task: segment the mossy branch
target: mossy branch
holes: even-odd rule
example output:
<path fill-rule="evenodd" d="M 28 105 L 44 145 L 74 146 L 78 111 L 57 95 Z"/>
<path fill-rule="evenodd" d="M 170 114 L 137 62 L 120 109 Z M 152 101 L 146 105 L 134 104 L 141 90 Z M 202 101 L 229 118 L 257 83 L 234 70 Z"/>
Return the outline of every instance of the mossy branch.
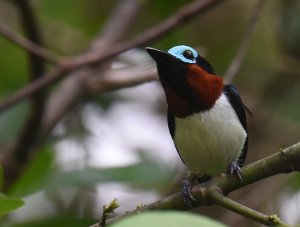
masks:
<path fill-rule="evenodd" d="M 191 204 L 195 207 L 216 204 L 231 210 L 253 220 L 268 226 L 288 226 L 280 221 L 280 219 L 275 215 L 265 215 L 240 204 L 229 199 L 224 196 L 233 191 L 258 181 L 272 176 L 277 174 L 294 172 L 295 171 L 300 171 L 300 142 L 291 146 L 263 159 L 257 161 L 242 168 L 242 175 L 243 179 L 242 181 L 236 177 L 232 176 L 220 176 L 212 179 L 204 184 L 198 185 L 193 188 L 192 193 L 193 197 L 197 200 Z M 107 224 L 113 223 L 125 217 L 148 210 L 164 210 L 168 209 L 179 210 L 186 210 L 191 209 L 184 203 L 181 192 L 171 195 L 153 203 L 140 207 L 123 215 L 107 220 Z M 97 227 L 96 223 L 93 227 Z"/>

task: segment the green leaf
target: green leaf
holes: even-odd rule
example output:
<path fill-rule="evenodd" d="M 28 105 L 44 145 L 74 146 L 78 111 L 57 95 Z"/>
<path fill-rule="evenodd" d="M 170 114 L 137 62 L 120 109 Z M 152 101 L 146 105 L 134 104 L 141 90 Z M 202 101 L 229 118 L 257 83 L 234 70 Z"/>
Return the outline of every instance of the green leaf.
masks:
<path fill-rule="evenodd" d="M 288 182 L 285 187 L 286 190 L 288 190 L 288 193 L 291 194 L 298 193 L 300 190 L 300 173 L 298 172 L 294 172 L 290 174 L 289 173 Z"/>
<path fill-rule="evenodd" d="M 155 226 L 156 227 L 164 227 L 168 226 L 177 227 L 182 227 L 186 226 L 193 227 L 203 226 L 208 227 L 225 227 L 226 225 L 216 221 L 200 215 L 197 215 L 185 212 L 175 211 L 154 211 L 152 212 L 146 212 L 139 214 L 134 215 L 124 219 L 110 226 L 113 227 L 131 227 L 136 226 L 151 227 Z"/>
<path fill-rule="evenodd" d="M 12 107 L 3 112 L 1 112 L 0 117 L 0 126 L 1 124 L 0 131 L 0 144 L 3 146 L 5 144 L 13 138 L 14 138 L 18 135 L 20 128 L 22 125 L 24 121 L 28 108 L 28 107 L 27 103 L 22 103 L 20 104 Z M 4 99 L 1 96 L 0 99 Z M 0 76 L 1 74 L 1 69 L 0 71 Z M 1 48 L 0 51 L 1 53 Z M 1 89 L 0 92 L 1 94 Z"/>
<path fill-rule="evenodd" d="M 19 196 L 24 196 L 32 193 L 41 190 L 43 185 L 47 184 L 47 180 L 49 179 L 51 172 L 51 167 L 53 162 L 54 156 L 53 152 L 49 150 L 44 150 L 40 152 L 39 152 L 34 159 L 33 159 L 28 168 L 24 173 L 20 179 L 14 184 L 9 192 L 10 195 Z"/>
<path fill-rule="evenodd" d="M 0 193 L 0 215 L 3 215 L 8 213 L 14 210 L 15 210 L 20 207 L 24 204 L 24 201 L 18 198 L 10 197 L 9 197 L 2 193 Z"/>

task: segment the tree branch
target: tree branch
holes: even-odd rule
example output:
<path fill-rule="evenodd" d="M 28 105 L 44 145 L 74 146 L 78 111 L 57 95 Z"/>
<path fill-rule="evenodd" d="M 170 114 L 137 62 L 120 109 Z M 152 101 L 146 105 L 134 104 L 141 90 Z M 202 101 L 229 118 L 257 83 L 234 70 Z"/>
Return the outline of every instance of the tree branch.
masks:
<path fill-rule="evenodd" d="M 273 198 L 274 195 L 279 193 L 280 189 L 282 189 L 284 183 L 280 184 L 280 186 L 278 187 L 274 185 L 274 181 L 272 180 L 268 180 L 270 181 L 266 181 L 262 184 L 258 184 L 255 186 L 255 190 L 248 190 L 247 193 L 242 196 L 238 201 L 243 204 L 249 204 L 253 207 L 257 208 L 258 207 L 262 207 L 266 200 L 267 201 Z M 220 218 L 220 220 L 224 220 L 225 223 L 229 223 L 229 226 L 239 226 L 239 222 L 243 220 L 243 216 L 239 215 L 235 215 L 234 213 L 230 212 L 224 212 L 224 213 Z M 265 188 L 269 188 L 266 191 Z M 256 192 L 260 192 L 259 194 Z"/>
<path fill-rule="evenodd" d="M 45 87 L 58 80 L 60 77 L 68 72 L 68 69 L 60 66 L 53 70 L 49 72 L 45 73 L 40 76 L 40 79 L 37 79 L 24 88 L 19 90 L 14 94 L 8 97 L 0 103 L 0 113 L 9 108 L 28 97 L 32 96 L 33 95 Z"/>
<path fill-rule="evenodd" d="M 0 34 L 5 38 L 11 42 L 32 53 L 50 63 L 54 65 L 58 65 L 59 64 L 59 60 L 51 53 L 49 51 L 25 38 L 15 33 L 9 29 L 4 25 L 0 24 Z"/>
<path fill-rule="evenodd" d="M 111 66 L 110 62 L 105 62 L 105 65 L 102 64 L 97 67 L 94 65 L 72 72 L 72 75 L 63 82 L 49 98 L 47 104 L 47 112 L 43 120 L 42 127 L 42 131 L 40 136 L 40 140 L 43 141 L 60 119 L 69 111 L 85 96 L 90 92 L 89 81 L 97 81 L 105 75 L 107 71 L 110 71 Z M 118 41 L 128 33 L 136 17 L 138 11 L 142 5 L 142 2 L 138 0 L 120 0 L 111 14 L 105 25 L 103 30 L 93 42 L 90 48 L 95 51 L 100 50 L 105 51 L 105 49 L 109 49 L 112 44 Z"/>
<path fill-rule="evenodd" d="M 262 223 L 271 226 L 285 226 L 282 222 L 273 215 L 267 216 L 263 216 L 259 213 L 255 217 L 255 213 L 249 214 L 249 208 L 243 210 L 242 212 L 236 205 L 233 209 L 233 201 L 229 201 L 223 198 L 221 199 L 216 193 L 227 195 L 229 193 L 233 191 L 265 178 L 273 176 L 277 174 L 288 173 L 295 171 L 300 171 L 300 142 L 295 144 L 272 155 L 248 165 L 242 168 L 242 176 L 243 180 L 238 179 L 237 177 L 223 176 L 216 177 L 211 180 L 200 185 L 196 185 L 192 190 L 192 195 L 197 200 L 192 203 L 193 207 L 197 207 L 207 205 L 218 204 L 223 206 L 250 218 L 256 221 L 260 218 L 266 222 Z M 113 223 L 125 217 L 148 210 L 163 210 L 167 209 L 184 210 L 188 210 L 189 208 L 184 202 L 181 193 L 175 193 L 158 201 L 128 212 L 125 214 L 108 220 L 107 224 Z M 98 227 L 96 223 L 93 227 Z"/>
<path fill-rule="evenodd" d="M 112 70 L 106 73 L 103 77 L 99 78 L 93 77 L 86 81 L 86 85 L 91 93 L 94 93 L 98 95 L 103 93 L 112 91 L 124 88 L 128 88 L 131 87 L 156 80 L 158 80 L 157 74 L 155 71 L 151 72 L 140 72 L 142 71 L 138 69 L 122 70 L 124 69 L 120 70 Z"/>
<path fill-rule="evenodd" d="M 110 43 L 110 44 L 118 42 L 124 35 L 128 33 L 135 21 L 138 12 L 143 2 L 138 0 L 119 0 L 117 5 L 111 14 L 103 29 L 93 42 L 91 48 L 93 50 L 101 50 L 101 48 L 106 47 L 105 43 Z"/>
<path fill-rule="evenodd" d="M 87 87 L 84 82 L 88 79 L 95 76 L 96 72 L 98 73 L 97 77 L 101 76 L 105 72 L 107 67 L 110 68 L 110 65 L 106 60 L 104 68 L 102 63 L 99 68 L 95 65 L 83 68 L 72 73 L 72 77 L 65 80 L 61 87 L 57 89 L 52 93 L 50 105 L 46 109 L 37 138 L 35 132 L 35 125 L 25 124 L 29 127 L 24 128 L 23 132 L 24 138 L 28 137 L 31 139 L 25 140 L 19 140 L 23 142 L 18 142 L 16 146 L 19 149 L 12 148 L 21 152 L 22 162 L 18 164 L 18 161 L 13 161 L 16 152 L 10 152 L 10 150 L 3 155 L 2 156 L 2 161 L 5 167 L 5 172 L 9 174 L 5 179 L 6 186 L 8 187 L 22 172 L 22 167 L 27 164 L 26 158 L 28 157 L 27 146 L 21 146 L 22 144 L 29 145 L 33 143 L 32 138 L 35 138 L 35 148 L 30 150 L 31 155 L 38 150 L 39 145 L 45 141 L 50 131 L 67 111 L 69 110 L 78 103 L 80 99 L 88 94 Z M 119 31 L 115 32 L 107 29 L 103 32 L 101 38 L 100 37 L 95 41 L 103 41 L 96 46 L 92 44 L 91 47 L 95 52 L 99 47 L 103 51 L 111 45 L 113 41 L 121 38 L 122 34 L 125 34 L 129 28 L 132 21 L 136 14 L 138 9 L 141 4 L 140 1 L 134 0 L 120 0 L 117 6 L 117 10 L 113 12 L 107 24 L 112 25 Z M 47 81 L 52 76 L 66 73 L 64 70 L 54 72 L 54 74 L 45 74 L 45 79 L 39 81 Z M 118 24 L 116 19 L 117 17 L 120 23 Z M 44 100 L 42 104 L 46 103 Z"/>
<path fill-rule="evenodd" d="M 11 148 L 12 149 L 8 152 L 10 155 L 6 157 L 8 160 L 2 164 L 6 165 L 5 178 L 5 187 L 11 183 L 9 181 L 15 178 L 13 174 L 18 173 L 14 171 L 16 165 L 20 171 L 25 166 L 29 159 L 31 150 L 35 144 L 37 135 L 40 128 L 41 121 L 44 111 L 45 93 L 42 89 L 37 93 L 31 97 L 30 104 L 30 109 L 27 117 L 16 142 Z M 19 11 L 20 15 L 20 20 L 23 26 L 25 32 L 28 37 L 32 42 L 42 45 L 42 41 L 39 30 L 36 18 L 30 4 L 28 0 L 14 0 L 15 3 Z M 30 76 L 30 81 L 33 81 L 37 79 L 44 73 L 45 69 L 45 64 L 44 59 L 29 50 L 28 53 L 28 61 Z"/>
<path fill-rule="evenodd" d="M 250 19 L 248 26 L 239 48 L 236 54 L 228 68 L 225 74 L 224 79 L 224 83 L 231 83 L 238 72 L 244 59 L 245 59 L 247 51 L 250 45 L 251 40 L 253 36 L 256 25 L 264 2 L 264 0 L 258 0 L 255 7 L 251 18 Z"/>
<path fill-rule="evenodd" d="M 224 2 L 224 0 L 198 0 L 187 5 L 178 10 L 177 12 L 162 22 L 158 25 L 144 32 L 132 40 L 120 43 L 113 46 L 106 52 L 98 51 L 91 51 L 86 54 L 83 54 L 79 56 L 65 60 L 62 65 L 58 67 L 53 71 L 49 73 L 51 76 L 45 77 L 45 76 L 33 82 L 9 97 L 0 103 L 0 112 L 15 104 L 47 86 L 57 81 L 63 77 L 67 73 L 73 72 L 73 71 L 88 65 L 91 65 L 108 59 L 114 56 L 132 48 L 143 45 L 160 37 L 176 27 L 180 25 L 184 22 L 199 14 L 206 12 L 206 11 L 219 3 Z"/>
<path fill-rule="evenodd" d="M 28 158 L 28 151 L 33 143 L 37 134 L 44 111 L 45 92 L 41 90 L 37 93 L 31 97 L 30 107 L 30 111 L 27 119 L 23 128 L 19 139 L 13 152 L 15 157 L 22 163 Z M 42 41 L 37 20 L 35 16 L 31 6 L 28 0 L 16 0 L 14 1 L 20 12 L 20 20 L 23 25 L 26 34 L 31 41 L 38 44 L 38 45 L 42 45 Z M 29 51 L 28 54 L 28 62 L 30 74 L 30 81 L 33 81 L 39 78 L 45 71 L 45 64 L 43 59 Z"/>
<path fill-rule="evenodd" d="M 215 204 L 219 205 L 223 207 L 239 214 L 250 219 L 265 225 L 268 226 L 274 226 L 281 227 L 288 226 L 280 221 L 280 219 L 276 216 L 278 215 L 266 215 L 259 212 L 236 202 L 225 196 L 217 190 L 208 190 L 207 196 L 210 201 Z"/>

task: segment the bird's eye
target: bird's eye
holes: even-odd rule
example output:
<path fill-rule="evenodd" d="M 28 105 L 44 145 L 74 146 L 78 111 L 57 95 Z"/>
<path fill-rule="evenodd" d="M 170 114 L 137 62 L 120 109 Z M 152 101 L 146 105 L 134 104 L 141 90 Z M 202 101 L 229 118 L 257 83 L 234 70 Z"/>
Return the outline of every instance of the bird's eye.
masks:
<path fill-rule="evenodd" d="M 194 55 L 193 55 L 192 51 L 188 50 L 186 50 L 183 52 L 183 56 L 188 59 L 193 60 L 194 59 Z"/>

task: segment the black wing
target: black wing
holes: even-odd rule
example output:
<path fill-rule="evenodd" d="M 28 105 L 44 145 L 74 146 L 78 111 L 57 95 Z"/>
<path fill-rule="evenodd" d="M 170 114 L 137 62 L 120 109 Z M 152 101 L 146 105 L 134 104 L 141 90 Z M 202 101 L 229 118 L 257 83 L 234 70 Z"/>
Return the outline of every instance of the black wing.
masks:
<path fill-rule="evenodd" d="M 246 118 L 246 110 L 245 106 L 242 101 L 237 89 L 234 85 L 229 84 L 224 86 L 224 92 L 228 99 L 230 103 L 233 107 L 243 127 L 247 133 L 248 134 L 248 132 Z M 248 135 L 247 136 L 247 137 L 237 164 L 241 167 L 242 167 L 245 161 L 247 153 L 248 145 Z"/>
<path fill-rule="evenodd" d="M 169 131 L 173 139 L 175 132 L 175 116 L 168 110 L 167 114 L 168 124 Z"/>
<path fill-rule="evenodd" d="M 174 142 L 175 126 L 175 117 L 173 113 L 171 113 L 168 109 L 167 115 L 168 121 L 168 125 L 169 131 Z M 179 156 L 184 164 L 185 164 L 185 163 L 180 154 L 180 153 L 177 148 L 175 142 L 174 143 L 175 147 Z"/>

